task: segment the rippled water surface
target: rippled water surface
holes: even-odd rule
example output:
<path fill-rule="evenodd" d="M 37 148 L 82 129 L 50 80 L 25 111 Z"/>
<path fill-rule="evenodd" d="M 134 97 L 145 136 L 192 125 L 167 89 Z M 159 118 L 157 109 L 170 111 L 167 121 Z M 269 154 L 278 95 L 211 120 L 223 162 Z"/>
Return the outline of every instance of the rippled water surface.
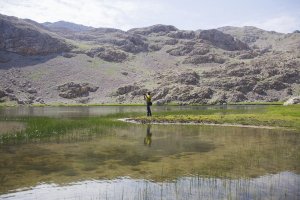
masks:
<path fill-rule="evenodd" d="M 300 199 L 300 134 L 288 131 L 252 128 L 203 126 L 189 125 L 148 125 L 126 124 L 126 126 L 112 126 L 96 129 L 100 131 L 92 135 L 85 129 L 70 130 L 65 134 L 58 137 L 48 138 L 41 140 L 27 140 L 20 142 L 0 144 L 0 199 Z M 12 108 L 11 112 L 6 109 L 0 112 L 2 116 L 50 116 L 58 118 L 81 116 L 89 116 L 102 115 L 121 112 L 138 112 L 143 111 L 145 107 L 76 107 L 66 108 L 62 107 L 50 108 L 44 108 L 29 110 L 32 108 Z M 213 108 L 198 107 L 174 108 L 164 107 L 159 109 L 215 109 Z M 235 109 L 251 109 L 251 107 L 238 107 Z M 90 112 L 83 112 L 86 108 Z"/>

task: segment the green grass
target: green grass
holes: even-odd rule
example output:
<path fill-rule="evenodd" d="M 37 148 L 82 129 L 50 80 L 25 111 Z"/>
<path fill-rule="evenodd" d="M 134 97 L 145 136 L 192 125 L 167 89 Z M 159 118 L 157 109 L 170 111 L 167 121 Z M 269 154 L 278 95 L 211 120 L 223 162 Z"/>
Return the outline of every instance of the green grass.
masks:
<path fill-rule="evenodd" d="M 2 134 L 0 137 L 0 144 L 14 142 L 20 143 L 33 140 L 40 140 L 50 138 L 60 137 L 65 134 L 84 129 L 83 134 L 100 134 L 106 132 L 107 129 L 115 127 L 128 126 L 129 124 L 116 120 L 120 118 L 130 118 L 143 123 L 191 123 L 225 124 L 246 125 L 280 127 L 292 129 L 300 132 L 300 105 L 286 106 L 274 106 L 259 107 L 251 109 L 221 109 L 217 107 L 207 107 L 214 109 L 200 110 L 187 110 L 165 111 L 154 113 L 154 116 L 145 118 L 144 113 L 125 113 L 113 114 L 105 116 L 95 117 L 66 118 L 34 117 L 0 118 L 0 121 L 18 121 L 27 125 L 25 130 L 13 133 Z M 76 105 L 68 105 L 72 107 Z"/>
<path fill-rule="evenodd" d="M 177 111 L 165 112 L 159 113 L 151 118 L 142 116 L 143 117 L 137 117 L 133 119 L 143 123 L 191 123 L 189 122 L 198 123 L 221 124 L 253 125 L 258 126 L 284 127 L 287 128 L 294 129 L 298 131 L 300 130 L 300 105 L 284 106 L 273 106 L 275 105 L 262 108 L 248 110 L 236 109 L 232 110 L 230 109 L 222 110 L 218 109 L 212 110 L 203 110 Z"/>
<path fill-rule="evenodd" d="M 15 102 L 1 102 L 0 105 L 0 107 L 14 107 L 19 105 Z"/>
<path fill-rule="evenodd" d="M 0 121 L 14 121 L 21 122 L 26 124 L 26 129 L 22 131 L 13 133 L 9 133 L 0 135 L 0 144 L 11 143 L 21 143 L 34 140 L 40 140 L 58 137 L 60 137 L 66 134 L 71 133 L 75 131 L 81 132 L 84 134 L 99 134 L 106 133 L 108 129 L 116 127 L 125 127 L 130 125 L 124 122 L 119 121 L 116 119 L 130 116 L 133 117 L 138 115 L 135 113 L 121 113 L 119 114 L 113 114 L 105 116 L 97 117 L 64 118 L 38 117 L 30 117 L 8 118 L 0 118 Z"/>
<path fill-rule="evenodd" d="M 238 102 L 236 103 L 229 103 L 229 105 L 283 105 L 284 102 Z"/>

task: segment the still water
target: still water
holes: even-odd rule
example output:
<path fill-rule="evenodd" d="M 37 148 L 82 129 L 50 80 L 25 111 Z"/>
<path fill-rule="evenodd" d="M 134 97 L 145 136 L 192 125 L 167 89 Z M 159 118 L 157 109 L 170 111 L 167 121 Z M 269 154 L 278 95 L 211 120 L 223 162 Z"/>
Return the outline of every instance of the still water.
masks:
<path fill-rule="evenodd" d="M 36 107 L 21 106 L 17 107 L 12 107 L 0 108 L 0 116 L 5 116 L 9 117 L 14 116 L 33 116 L 68 117 L 77 117 L 96 116 L 100 116 L 110 114 L 122 113 L 135 112 L 146 112 L 145 106 L 81 106 L 59 107 Z M 266 106 L 262 105 L 217 105 L 215 106 L 156 106 L 152 108 L 153 112 L 177 110 L 198 110 L 219 109 L 237 109 L 248 110 L 260 108 L 264 108 Z"/>
<path fill-rule="evenodd" d="M 18 143 L 0 144 L 0 199 L 300 199 L 300 134 L 289 131 L 252 128 L 202 126 L 190 125 L 147 125 L 127 124 L 118 126 L 107 127 L 98 134 L 88 134 L 86 129 L 73 130 L 53 139 L 37 140 Z M 72 107 L 70 112 L 69 108 L 60 107 L 52 108 L 43 108 L 21 108 L 11 108 L 10 112 L 4 110 L 0 111 L 2 116 L 36 116 L 67 117 L 101 115 L 122 112 L 137 112 L 144 111 L 144 107 Z M 212 107 L 164 107 L 159 109 L 215 109 Z M 251 109 L 251 107 L 241 107 L 237 106 L 236 109 Z M 83 112 L 86 108 L 90 112 Z"/>

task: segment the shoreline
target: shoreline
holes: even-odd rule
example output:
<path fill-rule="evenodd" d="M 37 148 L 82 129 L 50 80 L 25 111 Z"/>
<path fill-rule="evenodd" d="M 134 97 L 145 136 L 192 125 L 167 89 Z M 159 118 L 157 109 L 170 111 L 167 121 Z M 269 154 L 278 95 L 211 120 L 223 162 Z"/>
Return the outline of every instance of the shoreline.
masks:
<path fill-rule="evenodd" d="M 97 103 L 85 104 L 63 103 L 59 102 L 55 103 L 35 104 L 23 104 L 11 103 L 3 102 L 5 103 L 0 103 L 0 107 L 83 107 L 92 106 L 90 107 L 99 106 L 145 106 L 145 104 L 139 103 L 126 103 L 122 104 L 114 103 Z M 173 103 L 169 103 L 162 105 L 152 105 L 155 106 L 180 106 L 220 106 L 245 105 L 283 105 L 283 102 L 239 102 L 237 103 L 217 104 L 187 104 Z"/>
<path fill-rule="evenodd" d="M 293 129 L 289 129 L 282 127 L 263 126 L 250 125 L 234 124 L 230 124 L 226 123 L 222 124 L 210 123 L 206 123 L 190 122 L 154 122 L 144 123 L 140 121 L 129 118 L 122 118 L 117 120 L 119 120 L 119 121 L 136 124 L 147 124 L 164 125 L 195 125 L 212 126 L 217 126 L 232 127 L 249 128 L 254 128 L 271 129 L 278 129 L 291 130 L 295 130 Z"/>

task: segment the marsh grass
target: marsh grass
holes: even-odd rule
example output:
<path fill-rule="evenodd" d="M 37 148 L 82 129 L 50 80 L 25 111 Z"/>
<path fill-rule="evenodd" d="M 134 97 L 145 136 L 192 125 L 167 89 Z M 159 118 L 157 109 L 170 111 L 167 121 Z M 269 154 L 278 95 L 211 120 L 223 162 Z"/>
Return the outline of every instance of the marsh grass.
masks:
<path fill-rule="evenodd" d="M 107 130 L 116 127 L 125 127 L 129 124 L 119 121 L 115 119 L 120 118 L 127 116 L 137 116 L 137 113 L 120 113 L 118 114 L 113 114 L 105 116 L 97 117 L 89 117 L 67 118 L 36 117 L 29 117 L 7 118 L 0 118 L 0 121 L 5 122 L 20 122 L 24 123 L 26 127 L 25 130 L 0 135 L 0 144 L 13 143 L 22 143 L 32 141 L 37 141 L 53 139 L 61 139 L 65 138 L 74 137 L 80 138 L 80 135 L 89 135 L 102 134 L 107 133 Z M 63 136 L 68 133 L 67 137 Z"/>
<path fill-rule="evenodd" d="M 272 105 L 274 106 L 270 106 L 254 109 L 245 110 L 241 109 L 230 109 L 198 110 L 178 111 L 164 112 L 158 113 L 154 116 L 150 118 L 148 117 L 138 117 L 132 119 L 142 123 L 196 123 L 219 124 L 249 125 L 260 126 L 283 127 L 293 129 L 300 131 L 300 105 L 286 106 L 276 106 Z"/>

